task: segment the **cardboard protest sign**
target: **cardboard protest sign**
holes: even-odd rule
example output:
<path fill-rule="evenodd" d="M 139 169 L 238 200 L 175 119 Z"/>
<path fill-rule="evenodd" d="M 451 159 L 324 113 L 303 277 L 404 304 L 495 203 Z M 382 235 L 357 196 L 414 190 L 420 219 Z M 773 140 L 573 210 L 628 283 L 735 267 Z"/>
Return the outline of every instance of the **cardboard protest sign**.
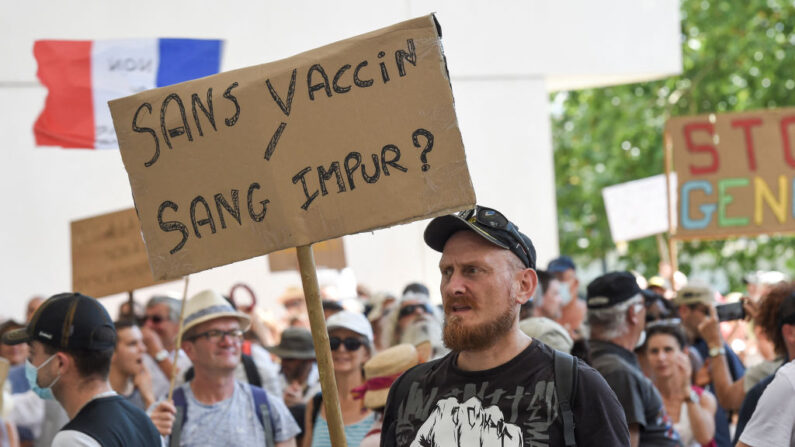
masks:
<path fill-rule="evenodd" d="M 71 222 L 72 264 L 72 276 L 73 290 L 95 297 L 101 297 L 117 293 L 130 291 L 159 283 L 154 280 L 148 264 L 145 246 L 141 236 L 138 218 L 134 208 Z"/>
<path fill-rule="evenodd" d="M 624 242 L 663 233 L 668 231 L 668 221 L 666 185 L 665 176 L 661 174 L 604 188 L 602 192 L 613 242 Z M 673 175 L 671 185 L 673 190 L 676 183 L 675 175 Z"/>
<path fill-rule="evenodd" d="M 278 250 L 443 214 L 473 205 L 475 200 L 456 117 L 438 23 L 429 15 L 303 53 L 280 61 L 232 71 L 115 100 L 109 103 L 155 279 L 172 278 Z"/>
<path fill-rule="evenodd" d="M 673 151 L 674 168 L 678 175 L 677 194 L 678 198 L 676 236 L 680 239 L 714 239 L 735 236 L 794 232 L 795 226 L 795 108 L 787 108 L 737 113 L 673 118 L 666 123 L 666 148 Z"/>
<path fill-rule="evenodd" d="M 343 241 L 342 237 L 317 243 L 312 246 L 313 250 L 314 260 L 317 267 L 327 268 L 341 270 L 347 266 L 346 261 Z M 269 254 L 268 257 L 269 268 L 271 272 L 286 271 L 300 271 L 296 250 L 295 247 L 275 252 Z"/>

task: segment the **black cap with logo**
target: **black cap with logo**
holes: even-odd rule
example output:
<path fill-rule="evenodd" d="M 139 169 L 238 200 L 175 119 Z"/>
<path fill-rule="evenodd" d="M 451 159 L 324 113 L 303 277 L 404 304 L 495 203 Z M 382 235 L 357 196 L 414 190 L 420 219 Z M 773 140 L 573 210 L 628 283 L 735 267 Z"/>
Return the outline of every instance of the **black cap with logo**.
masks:
<path fill-rule="evenodd" d="M 424 232 L 424 239 L 427 245 L 437 251 L 442 252 L 447 241 L 454 233 L 463 230 L 472 231 L 498 247 L 510 250 L 521 260 L 526 267 L 536 269 L 536 254 L 534 246 L 530 238 L 518 231 L 518 227 L 507 219 L 503 214 L 496 210 L 481 206 L 477 206 L 473 209 L 463 211 L 457 214 L 446 215 L 435 218 L 429 223 Z"/>
<path fill-rule="evenodd" d="M 59 349 L 69 349 L 93 351 L 114 350 L 116 341 L 116 331 L 112 320 L 104 307 L 96 299 L 77 293 L 62 293 L 51 297 L 42 303 L 33 315 L 27 326 L 5 333 L 2 338 L 3 343 L 12 345 L 35 340 Z"/>

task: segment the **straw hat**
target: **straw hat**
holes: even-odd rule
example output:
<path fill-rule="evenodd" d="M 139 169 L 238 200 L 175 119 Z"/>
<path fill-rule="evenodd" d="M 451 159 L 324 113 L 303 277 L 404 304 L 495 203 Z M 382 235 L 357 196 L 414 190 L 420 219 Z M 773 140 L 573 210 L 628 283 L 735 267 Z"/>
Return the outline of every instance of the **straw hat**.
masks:
<path fill-rule="evenodd" d="M 410 344 L 400 344 L 387 349 L 379 353 L 364 364 L 366 384 L 358 390 L 364 391 L 364 405 L 371 409 L 377 409 L 385 406 L 390 387 L 399 375 L 419 363 L 417 350 Z"/>
<path fill-rule="evenodd" d="M 241 330 L 246 331 L 250 325 L 250 318 L 246 315 L 234 309 L 230 302 L 217 293 L 211 290 L 205 290 L 195 295 L 189 299 L 185 305 L 183 325 L 179 334 L 180 338 L 193 327 L 207 321 L 219 318 L 230 317 L 239 319 Z"/>

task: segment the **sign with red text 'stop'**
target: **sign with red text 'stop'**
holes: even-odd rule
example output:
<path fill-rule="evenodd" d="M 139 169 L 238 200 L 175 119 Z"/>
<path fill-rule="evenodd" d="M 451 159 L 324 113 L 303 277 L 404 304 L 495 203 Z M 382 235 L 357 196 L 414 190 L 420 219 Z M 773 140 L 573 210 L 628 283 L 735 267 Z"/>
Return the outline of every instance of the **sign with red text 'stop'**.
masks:
<path fill-rule="evenodd" d="M 280 250 L 448 213 L 472 206 L 476 202 L 457 121 L 439 25 L 431 14 L 274 62 L 147 91 L 109 103 L 125 167 L 128 173 L 152 272 L 157 279 L 172 278 Z"/>
<path fill-rule="evenodd" d="M 677 225 L 675 236 L 681 239 L 719 239 L 735 236 L 786 233 L 795 232 L 795 107 L 723 114 L 672 118 L 665 124 L 666 147 L 673 151 L 674 168 L 677 175 Z"/>

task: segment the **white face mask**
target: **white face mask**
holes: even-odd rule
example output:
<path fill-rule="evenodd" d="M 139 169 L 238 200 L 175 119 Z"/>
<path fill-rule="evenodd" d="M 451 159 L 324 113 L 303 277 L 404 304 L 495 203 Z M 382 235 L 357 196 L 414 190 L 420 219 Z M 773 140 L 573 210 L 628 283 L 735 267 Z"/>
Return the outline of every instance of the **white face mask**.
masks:
<path fill-rule="evenodd" d="M 645 328 L 641 333 L 638 341 L 635 347 L 636 349 L 642 347 L 646 340 L 646 333 Z"/>
<path fill-rule="evenodd" d="M 565 306 L 571 301 L 572 297 L 570 287 L 570 282 L 566 281 L 567 282 L 559 281 L 559 294 L 560 298 L 561 306 Z"/>

